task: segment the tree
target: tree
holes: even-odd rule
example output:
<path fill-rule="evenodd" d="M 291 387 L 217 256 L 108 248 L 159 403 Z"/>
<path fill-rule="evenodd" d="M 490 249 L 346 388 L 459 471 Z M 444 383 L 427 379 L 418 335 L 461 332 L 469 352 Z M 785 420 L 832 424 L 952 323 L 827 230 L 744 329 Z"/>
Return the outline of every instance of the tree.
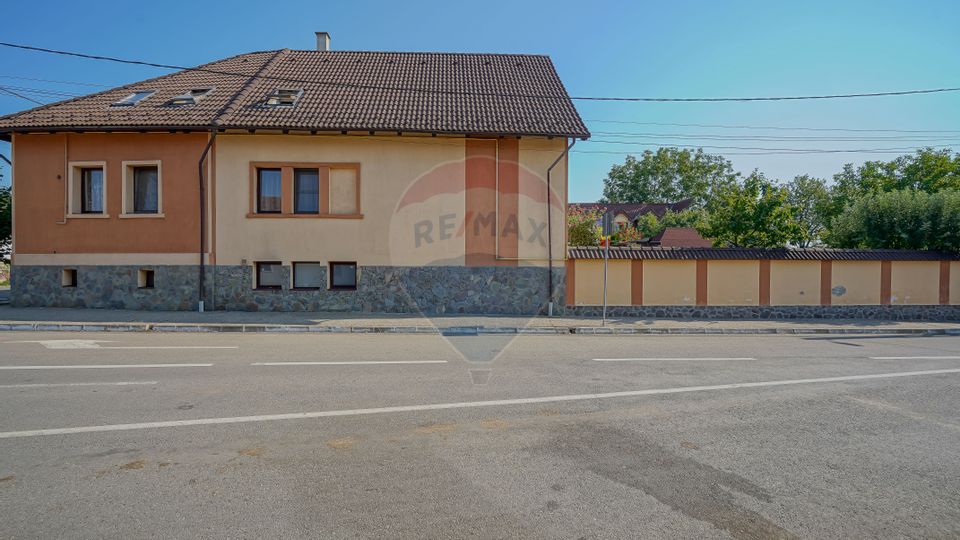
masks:
<path fill-rule="evenodd" d="M 12 229 L 12 203 L 11 190 L 10 186 L 0 186 L 0 259 L 9 261 Z M 0 183 L 3 179 L 3 175 L 0 172 Z"/>
<path fill-rule="evenodd" d="M 901 190 L 916 190 L 930 193 L 945 189 L 960 189 L 960 153 L 954 154 L 948 149 L 935 150 L 931 148 L 919 149 L 912 155 L 904 155 L 887 162 L 879 161 L 869 161 L 856 168 L 851 164 L 846 164 L 841 172 L 834 176 L 835 185 L 832 191 L 832 202 L 829 209 L 831 218 L 837 216 L 849 205 L 861 197 L 871 194 Z"/>
<path fill-rule="evenodd" d="M 830 191 L 825 180 L 806 175 L 796 177 L 786 185 L 788 193 L 788 202 L 796 209 L 796 218 L 802 230 L 802 237 L 797 243 L 799 247 L 809 247 L 818 243 L 828 223 L 831 203 Z"/>
<path fill-rule="evenodd" d="M 567 215 L 568 239 L 568 244 L 572 246 L 593 246 L 598 245 L 601 231 L 599 223 L 604 212 L 604 209 L 584 209 L 577 207 L 569 207 Z"/>
<path fill-rule="evenodd" d="M 951 189 L 930 193 L 916 189 L 905 189 L 867 195 L 862 197 L 846 207 L 844 211 L 833 220 L 827 240 L 830 246 L 848 248 L 933 249 L 952 251 L 960 251 L 960 191 Z"/>
<path fill-rule="evenodd" d="M 796 209 L 788 202 L 789 194 L 788 190 L 769 181 L 759 171 L 755 171 L 742 181 L 717 187 L 712 194 L 704 222 L 698 231 L 706 237 L 712 238 L 716 246 L 759 247 L 782 247 L 789 243 L 799 242 L 804 235 L 796 216 Z"/>
<path fill-rule="evenodd" d="M 646 150 L 640 158 L 628 156 L 623 164 L 613 166 L 604 181 L 603 202 L 623 203 L 672 202 L 690 198 L 694 207 L 702 207 L 706 204 L 711 190 L 717 186 L 731 183 L 738 177 L 729 161 L 722 156 L 707 154 L 700 149 L 695 150 L 672 148 L 659 148 L 655 152 Z"/>

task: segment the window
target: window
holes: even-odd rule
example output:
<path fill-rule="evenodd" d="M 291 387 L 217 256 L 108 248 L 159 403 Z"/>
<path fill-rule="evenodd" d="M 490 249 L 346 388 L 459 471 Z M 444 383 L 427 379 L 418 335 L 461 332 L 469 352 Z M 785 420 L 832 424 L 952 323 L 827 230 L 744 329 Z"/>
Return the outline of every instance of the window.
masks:
<path fill-rule="evenodd" d="M 330 262 L 330 289 L 349 290 L 354 290 L 357 286 L 357 266 L 355 262 Z"/>
<path fill-rule="evenodd" d="M 77 287 L 77 269 L 68 269 L 66 268 L 61 270 L 61 287 Z"/>
<path fill-rule="evenodd" d="M 135 166 L 133 169 L 133 213 L 150 213 L 154 214 L 158 213 L 159 205 L 159 180 L 158 167 L 154 166 Z"/>
<path fill-rule="evenodd" d="M 267 97 L 264 105 L 268 107 L 293 107 L 297 102 L 303 93 L 303 89 L 278 89 Z"/>
<path fill-rule="evenodd" d="M 294 169 L 294 213 L 319 213 L 319 169 Z"/>
<path fill-rule="evenodd" d="M 167 102 L 168 106 L 176 107 L 194 105 L 211 92 L 213 91 L 213 88 L 200 88 L 198 89 L 193 89 L 183 94 L 174 97 Z"/>
<path fill-rule="evenodd" d="M 282 182 L 281 169 L 276 169 L 258 169 L 257 174 L 257 213 L 281 213 Z"/>
<path fill-rule="evenodd" d="M 259 262 L 255 264 L 256 276 L 256 289 L 278 290 L 282 288 L 282 266 L 280 262 Z"/>
<path fill-rule="evenodd" d="M 154 278 L 155 274 L 153 269 L 140 269 L 138 273 L 138 288 L 144 289 L 149 288 L 154 288 Z"/>
<path fill-rule="evenodd" d="M 100 214 L 104 213 L 104 181 L 102 168 L 81 168 L 80 197 L 80 213 L 89 214 Z"/>
<path fill-rule="evenodd" d="M 151 90 L 144 90 L 140 91 L 136 91 L 132 93 L 112 104 L 112 106 L 116 107 L 133 106 L 154 94 L 155 92 Z"/>
<path fill-rule="evenodd" d="M 324 283 L 324 268 L 322 264 L 317 262 L 293 262 L 293 287 L 296 289 L 317 289 L 322 287 Z"/>

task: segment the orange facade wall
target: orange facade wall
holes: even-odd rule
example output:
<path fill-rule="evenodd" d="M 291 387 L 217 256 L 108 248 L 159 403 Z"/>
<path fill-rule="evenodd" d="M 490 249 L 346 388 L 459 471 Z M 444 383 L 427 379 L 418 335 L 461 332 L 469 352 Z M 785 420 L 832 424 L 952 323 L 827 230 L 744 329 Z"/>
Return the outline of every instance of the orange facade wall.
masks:
<path fill-rule="evenodd" d="M 199 249 L 198 160 L 207 141 L 207 134 L 35 134 L 14 136 L 14 254 L 97 253 L 196 253 Z M 121 218 L 122 209 L 123 161 L 156 161 L 161 163 L 162 217 Z M 67 184 L 71 162 L 91 162 L 106 161 L 106 218 L 76 218 L 67 216 Z"/>

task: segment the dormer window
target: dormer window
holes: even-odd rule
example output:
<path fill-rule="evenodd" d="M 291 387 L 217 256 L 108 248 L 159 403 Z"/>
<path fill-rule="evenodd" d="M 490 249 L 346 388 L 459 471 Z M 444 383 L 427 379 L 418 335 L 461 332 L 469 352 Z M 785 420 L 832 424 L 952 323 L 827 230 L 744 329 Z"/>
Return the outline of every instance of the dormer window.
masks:
<path fill-rule="evenodd" d="M 264 105 L 268 107 L 293 107 L 297 102 L 303 93 L 303 89 L 278 89 L 267 97 Z"/>
<path fill-rule="evenodd" d="M 137 104 L 141 101 L 151 96 L 155 93 L 153 90 L 144 90 L 142 91 L 136 91 L 132 93 L 112 104 L 112 106 L 122 107 L 127 106 L 133 106 Z"/>
<path fill-rule="evenodd" d="M 183 106 L 194 105 L 211 92 L 212 92 L 213 88 L 199 88 L 197 89 L 192 89 L 188 92 L 174 97 L 166 104 L 169 106 Z"/>

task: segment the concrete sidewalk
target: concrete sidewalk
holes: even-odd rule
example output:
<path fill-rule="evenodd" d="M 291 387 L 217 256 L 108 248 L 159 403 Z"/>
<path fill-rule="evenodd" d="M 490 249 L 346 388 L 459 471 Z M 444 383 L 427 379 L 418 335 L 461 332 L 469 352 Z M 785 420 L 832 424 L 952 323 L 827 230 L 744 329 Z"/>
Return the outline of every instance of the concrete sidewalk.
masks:
<path fill-rule="evenodd" d="M 486 334 L 711 334 L 960 334 L 959 323 L 861 320 L 693 320 L 616 318 L 607 320 L 605 327 L 596 318 L 445 315 L 330 313 L 302 312 L 180 312 L 47 308 L 16 308 L 0 305 L 0 331 L 135 331 L 172 332 L 296 332 L 339 333 L 401 333 L 463 335 Z"/>

